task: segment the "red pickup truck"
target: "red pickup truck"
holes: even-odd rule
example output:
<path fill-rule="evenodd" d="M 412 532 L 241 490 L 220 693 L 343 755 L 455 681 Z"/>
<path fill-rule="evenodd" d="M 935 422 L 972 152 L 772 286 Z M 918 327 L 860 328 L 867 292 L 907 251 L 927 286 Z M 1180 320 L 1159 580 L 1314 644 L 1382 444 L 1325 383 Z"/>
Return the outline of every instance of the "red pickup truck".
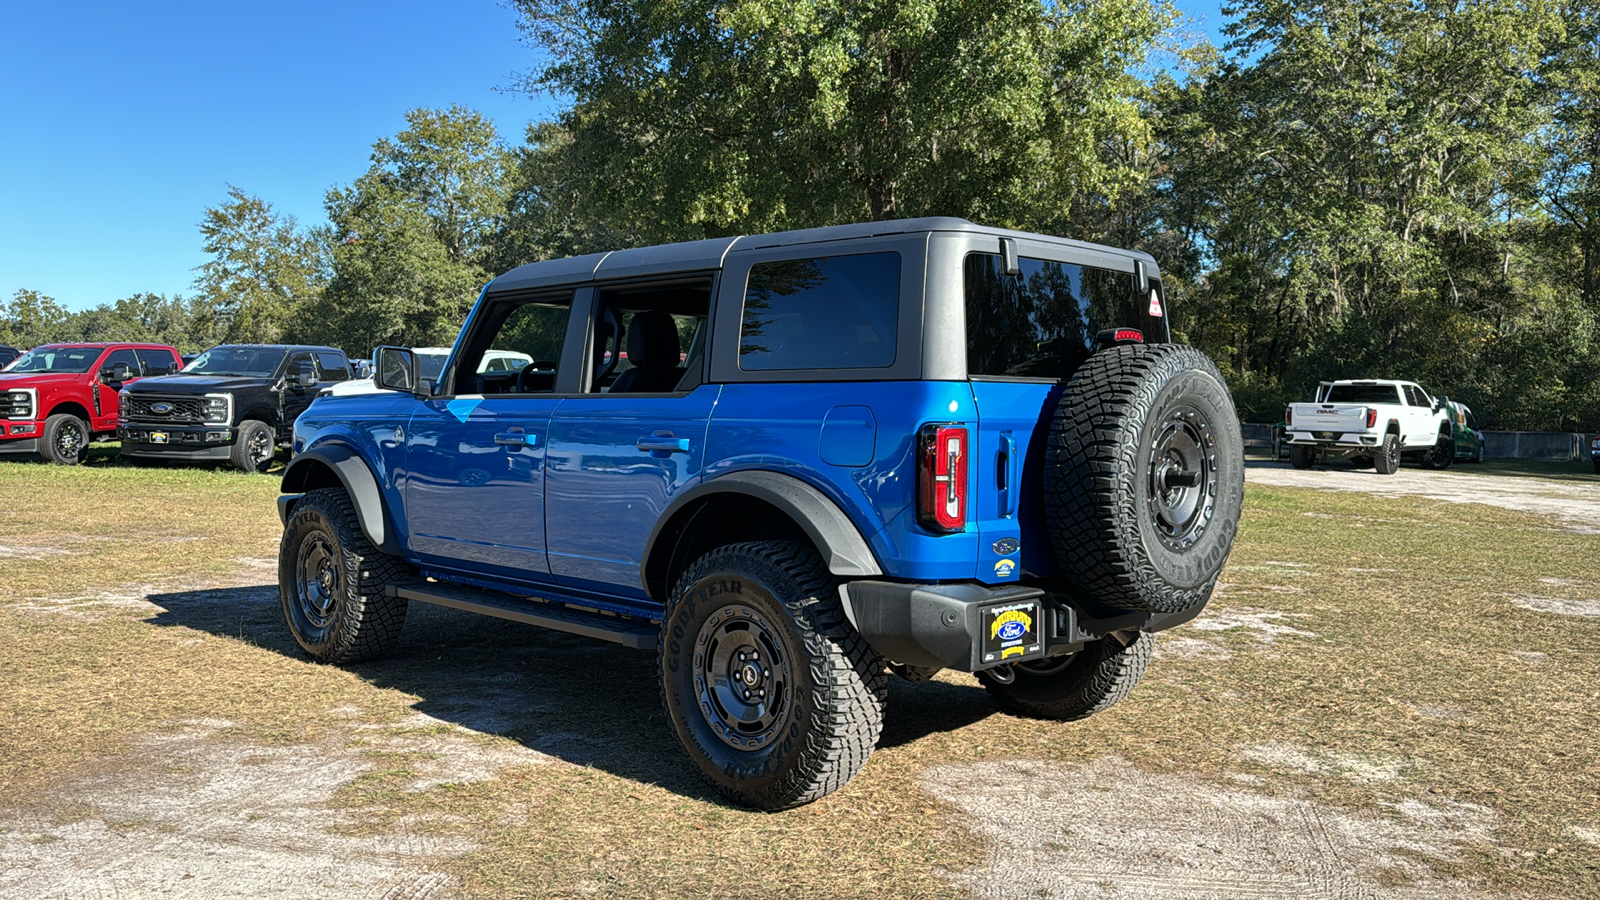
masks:
<path fill-rule="evenodd" d="M 0 454 L 36 452 L 46 460 L 65 465 L 78 464 L 92 439 L 116 433 L 120 389 L 125 384 L 145 376 L 171 374 L 182 368 L 179 351 L 166 345 L 131 343 L 72 343 L 41 345 L 22 355 L 0 372 Z"/>

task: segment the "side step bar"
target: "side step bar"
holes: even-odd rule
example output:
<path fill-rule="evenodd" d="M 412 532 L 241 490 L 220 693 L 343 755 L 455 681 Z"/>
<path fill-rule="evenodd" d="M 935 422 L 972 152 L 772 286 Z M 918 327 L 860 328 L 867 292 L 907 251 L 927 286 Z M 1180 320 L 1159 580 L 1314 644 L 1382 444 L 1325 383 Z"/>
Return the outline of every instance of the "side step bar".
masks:
<path fill-rule="evenodd" d="M 649 620 L 609 615 L 579 610 L 538 599 L 523 599 L 511 594 L 447 583 L 417 580 L 390 585 L 387 591 L 391 596 L 433 604 L 617 643 L 634 649 L 654 650 L 658 643 L 658 626 Z"/>

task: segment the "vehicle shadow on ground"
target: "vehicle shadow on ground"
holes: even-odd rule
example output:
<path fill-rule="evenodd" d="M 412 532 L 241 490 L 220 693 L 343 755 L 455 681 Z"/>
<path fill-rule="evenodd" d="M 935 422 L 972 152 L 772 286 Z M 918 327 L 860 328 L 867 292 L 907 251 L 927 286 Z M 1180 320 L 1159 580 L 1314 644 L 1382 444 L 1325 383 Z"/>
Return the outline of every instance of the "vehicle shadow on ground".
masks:
<path fill-rule="evenodd" d="M 400 642 L 388 658 L 348 668 L 373 685 L 416 697 L 415 711 L 477 732 L 503 736 L 544 754 L 707 801 L 723 802 L 703 784 L 674 738 L 662 707 L 654 653 L 632 650 L 590 639 L 412 602 Z M 146 598 L 162 610 L 146 621 L 159 626 L 187 628 L 239 641 L 301 661 L 305 659 L 284 625 L 276 584 L 154 594 Z M 913 684 L 891 676 L 889 704 L 879 749 L 896 748 L 977 722 L 999 712 L 976 681 L 969 686 L 935 682 Z"/>
<path fill-rule="evenodd" d="M 1600 480 L 1600 473 L 1595 473 L 1591 462 L 1584 461 L 1552 462 L 1510 459 L 1493 459 L 1478 463 L 1458 461 L 1445 469 L 1430 470 L 1412 461 L 1403 461 L 1399 471 L 1430 474 L 1446 477 L 1461 475 L 1475 475 L 1495 477 L 1530 477 L 1573 483 L 1594 483 Z M 1247 456 L 1245 462 L 1246 469 L 1291 469 L 1292 465 L 1286 460 L 1276 460 L 1268 456 Z M 1313 469 L 1357 471 L 1375 474 L 1370 466 L 1357 466 L 1348 460 L 1318 461 Z"/>

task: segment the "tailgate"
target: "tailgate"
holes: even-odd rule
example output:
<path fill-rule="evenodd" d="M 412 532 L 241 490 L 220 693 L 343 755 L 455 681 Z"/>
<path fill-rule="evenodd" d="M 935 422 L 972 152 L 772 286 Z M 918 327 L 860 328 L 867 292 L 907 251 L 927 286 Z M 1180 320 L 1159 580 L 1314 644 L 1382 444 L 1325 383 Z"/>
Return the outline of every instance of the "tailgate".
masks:
<path fill-rule="evenodd" d="M 1343 405 L 1300 403 L 1291 405 L 1291 420 L 1289 430 L 1299 432 L 1325 432 L 1332 433 L 1365 432 L 1367 428 L 1367 407 L 1359 405 Z"/>

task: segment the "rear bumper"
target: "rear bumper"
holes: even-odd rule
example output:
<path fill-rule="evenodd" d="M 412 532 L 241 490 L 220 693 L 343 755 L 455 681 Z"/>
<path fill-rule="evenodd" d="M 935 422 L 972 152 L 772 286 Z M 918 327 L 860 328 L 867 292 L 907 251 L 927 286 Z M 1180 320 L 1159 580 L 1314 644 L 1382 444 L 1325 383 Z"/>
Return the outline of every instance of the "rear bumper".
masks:
<path fill-rule="evenodd" d="M 850 621 L 879 655 L 905 665 L 939 667 L 971 672 L 1017 662 L 1071 653 L 1114 632 L 1164 630 L 1194 619 L 1203 607 L 1176 614 L 1128 612 L 1105 617 L 1089 615 L 1039 588 L 1020 585 L 992 587 L 974 583 L 925 584 L 861 580 L 847 583 L 839 589 Z M 1025 624 L 1025 630 L 1018 640 L 1004 641 L 997 632 L 1006 620 Z M 1027 621 L 1037 611 L 1038 621 Z"/>
<path fill-rule="evenodd" d="M 121 455 L 130 457 L 180 459 L 212 461 L 228 460 L 238 431 L 227 425 L 172 425 L 132 422 L 119 425 L 116 435 L 121 442 Z M 160 435 L 165 440 L 156 441 L 151 438 Z"/>
<path fill-rule="evenodd" d="M 1285 442 L 1290 445 L 1301 446 L 1313 446 L 1325 449 L 1374 449 L 1380 444 L 1382 435 L 1360 432 L 1322 432 L 1288 431 L 1285 435 Z"/>

